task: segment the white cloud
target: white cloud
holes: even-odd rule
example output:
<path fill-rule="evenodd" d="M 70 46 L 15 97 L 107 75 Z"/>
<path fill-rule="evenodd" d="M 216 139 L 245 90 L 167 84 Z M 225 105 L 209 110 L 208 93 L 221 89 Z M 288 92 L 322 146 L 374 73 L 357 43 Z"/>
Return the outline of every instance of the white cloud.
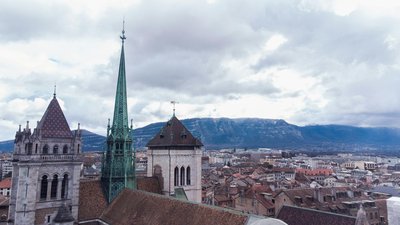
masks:
<path fill-rule="evenodd" d="M 400 19 L 398 13 L 399 3 L 388 1 L 383 3 L 370 0 L 351 1 L 337 0 L 332 1 L 290 0 L 249 1 L 237 0 L 199 1 L 106 1 L 54 1 L 37 0 L 20 2 L 5 1 L 0 9 L 0 62 L 0 140 L 11 139 L 19 124 L 40 119 L 52 95 L 53 85 L 57 83 L 58 97 L 64 104 L 66 117 L 74 129 L 79 121 L 84 128 L 104 134 L 107 121 L 112 115 L 120 47 L 119 34 L 124 16 L 126 21 L 126 57 L 129 101 L 129 113 L 137 127 L 168 119 L 171 115 L 170 99 L 179 101 L 177 114 L 180 118 L 197 117 L 248 117 L 281 118 L 297 124 L 337 123 L 370 126 L 400 126 L 397 119 L 400 114 L 399 71 L 399 44 L 400 31 L 397 25 Z"/>

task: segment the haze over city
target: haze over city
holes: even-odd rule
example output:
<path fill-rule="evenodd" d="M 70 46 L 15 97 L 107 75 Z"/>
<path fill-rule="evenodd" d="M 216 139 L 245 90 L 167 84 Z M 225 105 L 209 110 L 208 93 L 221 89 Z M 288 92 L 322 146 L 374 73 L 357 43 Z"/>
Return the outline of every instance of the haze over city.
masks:
<path fill-rule="evenodd" d="M 342 124 L 360 126 L 389 126 L 400 127 L 400 117 L 399 34 L 399 3 L 395 1 L 237 1 L 122 1 L 62 1 L 52 2 L 36 0 L 32 1 L 3 1 L 0 8 L 0 53 L 0 140 L 12 139 L 19 124 L 25 125 L 25 121 L 30 120 L 33 127 L 39 120 L 53 96 L 53 87 L 57 84 L 57 97 L 73 130 L 80 122 L 83 128 L 105 135 L 107 120 L 112 115 L 120 47 L 119 33 L 125 18 L 128 103 L 129 118 L 133 118 L 135 127 L 140 127 L 153 122 L 166 121 L 172 114 L 171 100 L 178 100 L 177 115 L 180 119 L 194 117 L 244 117 L 279 118 L 298 125 L 315 124 Z"/>

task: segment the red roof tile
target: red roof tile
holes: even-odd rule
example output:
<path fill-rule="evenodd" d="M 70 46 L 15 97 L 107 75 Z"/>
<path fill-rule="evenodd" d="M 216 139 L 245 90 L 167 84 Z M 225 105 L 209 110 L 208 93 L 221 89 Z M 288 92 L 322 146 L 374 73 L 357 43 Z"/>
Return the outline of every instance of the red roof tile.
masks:
<path fill-rule="evenodd" d="M 292 206 L 283 206 L 278 215 L 277 218 L 291 225 L 355 225 L 356 218 L 345 215 L 330 213 L 322 211 L 305 208 L 296 207 Z"/>
<path fill-rule="evenodd" d="M 92 180 L 88 181 L 81 181 L 80 184 L 79 202 L 78 221 L 82 221 L 99 218 L 102 213 L 107 206 L 107 202 L 102 189 L 100 180 Z"/>
<path fill-rule="evenodd" d="M 1 181 L 0 182 L 0 188 L 11 188 L 11 178 L 6 178 Z"/>
<path fill-rule="evenodd" d="M 158 194 L 162 194 L 162 189 L 158 178 L 156 177 L 137 177 L 137 186 L 138 190 L 140 190 Z"/>
<path fill-rule="evenodd" d="M 110 224 L 117 225 L 128 225 L 132 224 L 139 225 L 203 225 L 207 224 L 230 225 L 245 225 L 248 218 L 247 215 L 220 208 L 203 205 L 164 196 L 141 191 L 124 189 L 104 212 L 100 219 Z"/>

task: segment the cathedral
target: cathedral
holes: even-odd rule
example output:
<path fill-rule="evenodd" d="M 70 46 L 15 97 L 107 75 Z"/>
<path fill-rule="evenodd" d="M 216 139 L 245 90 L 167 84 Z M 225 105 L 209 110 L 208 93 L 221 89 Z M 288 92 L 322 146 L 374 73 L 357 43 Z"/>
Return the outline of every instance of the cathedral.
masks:
<path fill-rule="evenodd" d="M 76 132 L 71 130 L 59 104 L 55 93 L 43 116 L 32 131 L 28 122 L 24 129 L 19 128 L 16 133 L 14 147 L 11 197 L 7 224 L 24 225 L 72 225 L 76 224 L 95 225 L 129 224 L 142 225 L 202 225 L 207 224 L 232 225 L 257 225 L 267 224 L 285 225 L 282 221 L 270 218 L 264 218 L 229 210 L 200 204 L 201 200 L 201 167 L 202 143 L 190 133 L 174 115 L 148 144 L 148 177 L 136 177 L 135 168 L 135 153 L 132 146 L 132 127 L 128 122 L 127 99 L 124 42 L 126 38 L 124 29 L 121 36 L 122 44 L 115 100 L 113 120 L 108 122 L 105 146 L 102 163 L 101 180 L 81 180 L 82 152 L 81 133 L 79 123 Z"/>

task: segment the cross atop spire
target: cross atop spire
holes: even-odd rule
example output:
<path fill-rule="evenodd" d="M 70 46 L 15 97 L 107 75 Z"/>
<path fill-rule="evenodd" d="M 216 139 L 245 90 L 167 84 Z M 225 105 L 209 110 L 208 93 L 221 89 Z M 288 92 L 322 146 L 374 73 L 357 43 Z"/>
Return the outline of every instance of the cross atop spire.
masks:
<path fill-rule="evenodd" d="M 122 35 L 120 37 L 122 41 L 123 44 L 124 42 L 125 38 L 126 40 L 125 32 L 125 28 L 124 30 L 125 24 L 125 20 L 123 20 L 123 24 Z"/>

